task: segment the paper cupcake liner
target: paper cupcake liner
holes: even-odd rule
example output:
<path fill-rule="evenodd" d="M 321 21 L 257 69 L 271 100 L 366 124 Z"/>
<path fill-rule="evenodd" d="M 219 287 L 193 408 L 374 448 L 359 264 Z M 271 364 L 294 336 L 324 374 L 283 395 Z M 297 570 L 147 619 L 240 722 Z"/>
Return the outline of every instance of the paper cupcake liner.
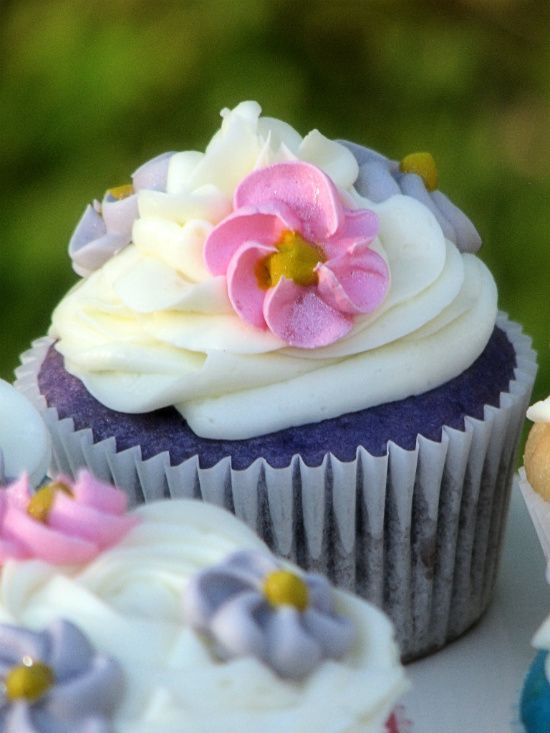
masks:
<path fill-rule="evenodd" d="M 521 468 L 518 475 L 517 482 L 519 488 L 521 492 L 542 548 L 546 561 L 550 561 L 550 503 L 544 499 L 533 489 L 526 476 L 524 468 Z"/>
<path fill-rule="evenodd" d="M 415 449 L 409 452 L 390 442 L 386 456 L 375 457 L 359 446 L 355 461 L 343 462 L 328 453 L 319 467 L 309 467 L 296 455 L 287 468 L 274 468 L 261 458 L 244 470 L 233 470 L 229 457 L 210 468 L 200 468 L 197 456 L 173 467 L 166 452 L 144 461 L 139 446 L 117 453 L 114 437 L 95 444 L 90 429 L 75 431 L 72 418 L 59 419 L 56 409 L 47 407 L 39 392 L 36 376 L 51 341 L 41 338 L 23 355 L 16 385 L 40 409 L 52 433 L 54 448 L 54 471 L 72 474 L 85 465 L 101 479 L 114 482 L 129 493 L 131 504 L 169 497 L 188 497 L 206 500 L 229 509 L 255 530 L 276 553 L 309 569 L 327 574 L 335 584 L 358 593 L 388 612 L 394 622 L 405 661 L 431 652 L 461 634 L 477 620 L 488 605 L 495 580 L 518 439 L 536 371 L 535 355 L 521 327 L 500 314 L 497 323 L 505 330 L 516 351 L 517 365 L 508 392 L 500 394 L 500 407 L 485 406 L 483 419 L 466 418 L 464 431 L 444 426 L 440 443 L 419 436 Z"/>

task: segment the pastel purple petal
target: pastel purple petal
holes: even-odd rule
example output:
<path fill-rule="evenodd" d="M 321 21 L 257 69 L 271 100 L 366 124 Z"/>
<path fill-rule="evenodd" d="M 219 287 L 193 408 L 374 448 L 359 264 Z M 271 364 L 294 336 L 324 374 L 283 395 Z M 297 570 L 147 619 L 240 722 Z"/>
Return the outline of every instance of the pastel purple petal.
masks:
<path fill-rule="evenodd" d="M 134 222 L 138 216 L 137 196 L 135 193 L 130 196 L 119 200 L 110 200 L 106 195 L 102 202 L 102 215 L 108 232 L 122 235 L 130 239 Z"/>
<path fill-rule="evenodd" d="M 133 186 L 136 191 L 143 189 L 149 189 L 162 191 L 166 190 L 167 179 L 169 163 L 170 159 L 174 153 L 170 151 L 159 155 L 141 165 L 132 175 Z"/>
<path fill-rule="evenodd" d="M 80 249 L 90 242 L 103 236 L 106 232 L 106 225 L 101 215 L 94 206 L 88 204 L 71 237 L 69 244 L 69 254 L 72 259 L 77 254 Z"/>
<path fill-rule="evenodd" d="M 275 247 L 252 243 L 246 243 L 239 248 L 230 262 L 227 272 L 227 278 L 228 294 L 234 309 L 241 318 L 256 327 L 266 329 L 266 324 L 263 313 L 263 305 L 266 294 L 266 290 L 261 289 L 256 275 L 256 269 L 261 260 L 270 254 L 277 251 Z"/>
<path fill-rule="evenodd" d="M 300 232 L 306 239 L 315 243 L 321 243 L 335 234 L 344 223 L 344 210 L 334 185 L 322 171 L 314 166 L 303 162 L 289 162 L 278 164 L 257 170 L 250 174 L 237 188 L 234 197 L 234 205 L 236 209 L 245 206 L 257 206 L 266 201 L 278 200 L 287 204 L 301 221 Z"/>
<path fill-rule="evenodd" d="M 99 238 L 86 243 L 77 250 L 71 253 L 72 265 L 75 272 L 80 276 L 85 277 L 101 267 L 106 262 L 117 252 L 129 243 L 129 238 L 119 234 L 105 234 Z"/>
<path fill-rule="evenodd" d="M 293 221 L 292 214 L 288 212 L 287 207 L 274 204 L 269 210 L 247 207 L 231 214 L 212 230 L 206 241 L 204 248 L 204 257 L 207 268 L 214 275 L 221 275 L 226 274 L 232 257 L 243 244 L 250 242 L 271 245 L 279 241 L 284 231 L 290 228 Z"/>
<path fill-rule="evenodd" d="M 377 253 L 365 246 L 357 245 L 340 256 L 320 265 L 316 269 L 319 277 L 318 290 L 324 301 L 338 311 L 348 314 L 368 313 L 374 310 L 383 300 L 387 292 L 389 281 L 389 274 L 385 261 Z"/>
<path fill-rule="evenodd" d="M 266 653 L 264 636 L 261 626 L 256 620 L 255 616 L 265 604 L 263 597 L 256 590 L 250 590 L 235 595 L 220 606 L 211 620 L 210 627 L 213 636 L 220 646 L 219 652 L 230 658 L 251 655 L 264 659 Z"/>
<path fill-rule="evenodd" d="M 301 622 L 301 614 L 293 608 L 288 606 L 282 606 L 276 614 L 269 615 L 267 630 L 267 652 L 270 663 L 278 674 L 285 678 L 300 679 L 312 672 L 322 659 L 322 648 L 316 637 L 310 634 Z"/>
<path fill-rule="evenodd" d="M 292 281 L 282 277 L 274 288 L 269 289 L 265 298 L 263 311 L 265 319 L 270 330 L 291 346 L 303 348 L 317 348 L 334 342 L 348 333 L 352 326 L 351 317 L 334 309 L 317 294 L 316 288 L 299 286 Z"/>

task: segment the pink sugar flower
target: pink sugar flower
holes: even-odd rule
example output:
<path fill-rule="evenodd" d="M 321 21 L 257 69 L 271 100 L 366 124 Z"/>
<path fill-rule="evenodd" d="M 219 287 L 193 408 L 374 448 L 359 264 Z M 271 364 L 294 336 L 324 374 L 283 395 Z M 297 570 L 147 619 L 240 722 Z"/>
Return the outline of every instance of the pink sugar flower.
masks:
<path fill-rule="evenodd" d="M 0 490 L 0 565 L 10 559 L 40 559 L 55 565 L 84 563 L 92 559 L 101 551 L 117 543 L 137 523 L 137 519 L 126 514 L 127 498 L 123 491 L 100 481 L 86 471 L 81 471 L 74 482 L 63 476 L 32 494 L 27 475 L 21 477 L 5 489 Z"/>
<path fill-rule="evenodd" d="M 212 230 L 205 244 L 204 258 L 212 275 L 226 275 L 229 299 L 238 315 L 253 326 L 270 330 L 289 345 L 305 348 L 321 347 L 337 340 L 351 330 L 354 315 L 370 313 L 382 302 L 388 289 L 389 273 L 384 259 L 369 247 L 378 230 L 378 221 L 375 213 L 369 210 L 352 210 L 344 207 L 334 184 L 319 168 L 303 162 L 286 162 L 254 171 L 241 182 L 234 195 L 234 211 Z"/>

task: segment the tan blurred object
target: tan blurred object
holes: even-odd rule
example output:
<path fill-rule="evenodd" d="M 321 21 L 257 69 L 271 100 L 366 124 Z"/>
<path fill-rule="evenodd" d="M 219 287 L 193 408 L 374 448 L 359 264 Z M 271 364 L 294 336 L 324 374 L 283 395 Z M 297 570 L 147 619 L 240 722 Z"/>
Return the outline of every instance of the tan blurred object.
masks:
<path fill-rule="evenodd" d="M 535 423 L 532 427 L 529 433 L 525 448 L 524 463 L 527 479 L 535 491 L 547 501 L 550 501 L 550 423 Z"/>

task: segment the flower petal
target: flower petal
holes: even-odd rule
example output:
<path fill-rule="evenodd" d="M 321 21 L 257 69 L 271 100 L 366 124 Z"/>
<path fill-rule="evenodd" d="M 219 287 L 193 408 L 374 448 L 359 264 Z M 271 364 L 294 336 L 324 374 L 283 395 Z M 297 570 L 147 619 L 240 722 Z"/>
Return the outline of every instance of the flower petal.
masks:
<path fill-rule="evenodd" d="M 137 522 L 136 518 L 130 515 L 109 513 L 80 503 L 58 491 L 48 517 L 48 526 L 53 530 L 76 539 L 88 541 L 102 549 L 112 546 L 122 539 Z M 68 562 L 69 558 L 64 561 Z"/>
<path fill-rule="evenodd" d="M 227 568 L 223 566 L 214 566 L 196 575 L 192 576 L 184 592 L 182 601 L 185 620 L 194 628 L 204 632 L 208 631 L 210 622 L 221 606 L 230 601 L 233 597 L 243 593 L 248 593 L 254 589 L 250 582 L 240 577 L 227 572 Z"/>
<path fill-rule="evenodd" d="M 69 244 L 69 255 L 73 263 L 73 268 L 79 275 L 86 276 L 104 264 L 117 251 L 130 242 L 130 236 L 112 232 L 107 233 L 106 225 L 101 215 L 94 206 L 88 204 L 72 235 Z"/>
<path fill-rule="evenodd" d="M 347 334 L 352 326 L 351 317 L 334 309 L 318 295 L 315 287 L 304 287 L 297 285 L 292 281 L 282 277 L 274 288 L 269 290 L 264 301 L 263 313 L 270 330 L 290 345 L 302 348 L 315 348 L 332 343 Z"/>
<path fill-rule="evenodd" d="M 345 250 L 360 244 L 368 245 L 378 235 L 379 223 L 378 218 L 375 212 L 367 209 L 354 210 L 346 209 L 343 223 L 339 230 L 328 241 L 323 244 L 323 249 L 328 259 L 344 254 Z"/>
<path fill-rule="evenodd" d="M 221 275 L 226 273 L 231 259 L 239 247 L 248 242 L 255 242 L 260 244 L 269 245 L 275 244 L 281 237 L 285 230 L 294 230 L 300 223 L 284 203 L 268 202 L 256 207 L 244 207 L 230 215 L 209 234 L 204 247 L 204 257 L 207 267 L 213 275 Z"/>
<path fill-rule="evenodd" d="M 322 650 L 318 641 L 302 626 L 300 613 L 295 609 L 289 606 L 281 606 L 270 615 L 266 631 L 267 647 L 267 654 L 264 660 L 283 678 L 300 679 L 312 671 L 318 664 L 322 657 Z"/>
<path fill-rule="evenodd" d="M 3 539 L 16 541 L 18 552 L 21 547 L 30 557 L 43 560 L 54 565 L 61 564 L 80 564 L 88 561 L 97 555 L 98 551 L 97 543 L 82 538 L 69 536 L 33 519 L 25 513 L 9 508 L 6 514 Z"/>
<path fill-rule="evenodd" d="M 234 199 L 235 209 L 245 206 L 260 206 L 263 202 L 276 200 L 287 204 L 301 221 L 300 231 L 306 239 L 320 244 L 337 232 L 344 222 L 344 210 L 334 185 L 322 171 L 314 166 L 303 162 L 285 162 L 254 171 L 236 189 Z"/>
<path fill-rule="evenodd" d="M 136 191 L 143 189 L 166 190 L 169 162 L 174 153 L 172 152 L 167 152 L 159 155 L 141 165 L 132 175 L 133 186 Z"/>
<path fill-rule="evenodd" d="M 259 328 L 265 328 L 266 324 L 263 313 L 263 305 L 266 293 L 259 284 L 256 272 L 259 264 L 263 258 L 276 251 L 275 247 L 252 243 L 245 243 L 237 251 L 231 260 L 227 272 L 227 278 L 228 294 L 233 307 L 238 315 L 247 322 Z"/>
<path fill-rule="evenodd" d="M 228 658 L 252 655 L 258 658 L 265 658 L 265 639 L 262 630 L 255 617 L 265 603 L 261 595 L 252 590 L 234 596 L 220 606 L 211 621 L 210 629 L 213 637 L 218 644 L 217 652 Z"/>
<path fill-rule="evenodd" d="M 357 245 L 340 256 L 318 265 L 316 269 L 319 277 L 318 290 L 324 301 L 329 305 L 339 311 L 347 314 L 368 313 L 374 310 L 383 300 L 388 289 L 389 281 L 388 267 L 382 257 L 366 246 Z"/>
<path fill-rule="evenodd" d="M 101 212 L 108 232 L 118 234 L 128 238 L 130 241 L 133 222 L 138 216 L 138 202 L 137 195 L 135 193 L 127 197 L 119 200 L 111 200 L 107 194 L 102 201 Z"/>

